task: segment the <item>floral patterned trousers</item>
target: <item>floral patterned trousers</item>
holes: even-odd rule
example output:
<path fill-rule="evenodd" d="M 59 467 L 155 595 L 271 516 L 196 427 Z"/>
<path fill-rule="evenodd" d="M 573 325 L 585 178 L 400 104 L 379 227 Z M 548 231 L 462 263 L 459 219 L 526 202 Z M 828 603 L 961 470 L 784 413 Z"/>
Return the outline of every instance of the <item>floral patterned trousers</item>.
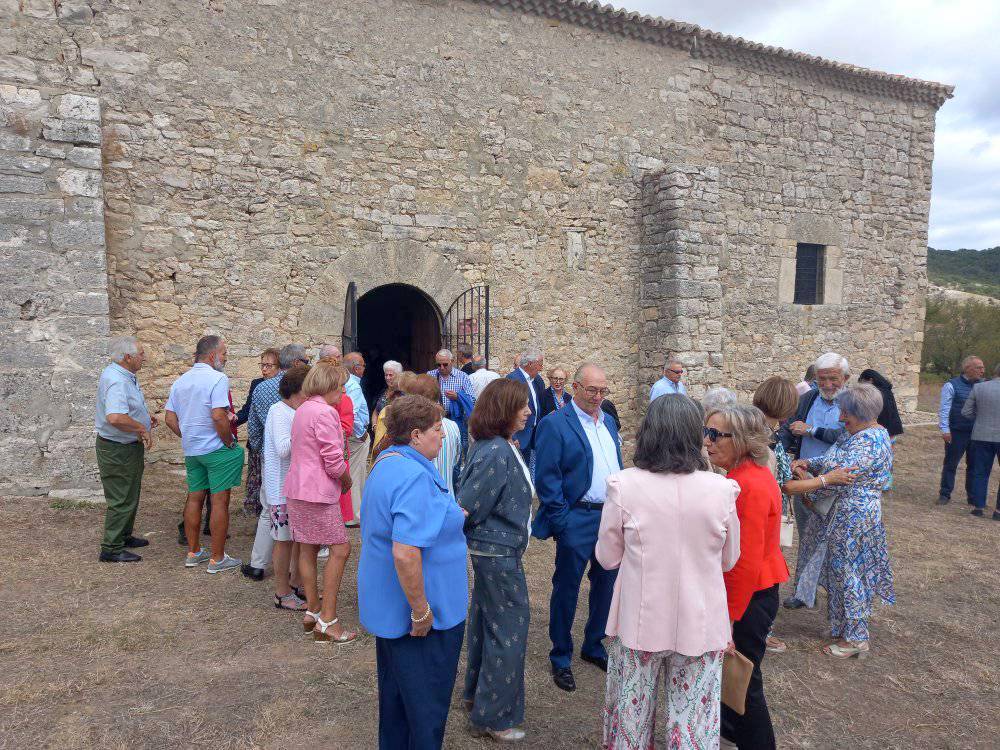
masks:
<path fill-rule="evenodd" d="M 723 651 L 713 651 L 697 656 L 688 656 L 671 651 L 649 652 L 630 649 L 614 637 L 608 648 L 609 655 L 603 739 L 602 747 L 608 750 L 653 750 L 657 699 L 661 675 L 665 685 L 667 726 L 664 746 L 669 750 L 715 750 L 719 747 L 721 682 Z"/>

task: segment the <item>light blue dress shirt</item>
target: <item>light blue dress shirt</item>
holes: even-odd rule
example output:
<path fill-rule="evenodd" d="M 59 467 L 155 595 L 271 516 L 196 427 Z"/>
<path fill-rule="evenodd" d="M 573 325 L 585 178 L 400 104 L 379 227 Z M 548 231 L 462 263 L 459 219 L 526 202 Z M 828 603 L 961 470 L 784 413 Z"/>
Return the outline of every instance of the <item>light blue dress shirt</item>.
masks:
<path fill-rule="evenodd" d="M 663 376 L 651 387 L 650 398 L 651 402 L 660 396 L 668 394 L 678 394 L 687 395 L 687 390 L 685 385 L 682 380 L 674 383 L 665 376 Z"/>
<path fill-rule="evenodd" d="M 593 457 L 593 469 L 591 485 L 588 491 L 582 499 L 588 502 L 601 503 L 605 502 L 607 489 L 606 484 L 607 477 L 612 473 L 620 471 L 622 467 L 619 462 L 617 447 L 613 438 L 605 425 L 606 414 L 600 410 L 597 422 L 588 414 L 578 407 L 575 402 L 570 402 L 580 421 L 588 441 Z"/>
<path fill-rule="evenodd" d="M 837 429 L 843 426 L 840 419 L 840 407 L 836 400 L 829 402 L 820 394 L 814 401 L 807 414 L 805 422 L 812 428 L 824 428 Z M 816 438 L 808 433 L 802 436 L 799 458 L 804 459 L 811 459 L 822 455 L 831 447 L 831 443 L 827 443 Z"/>
<path fill-rule="evenodd" d="M 228 376 L 205 363 L 195 363 L 192 368 L 175 381 L 171 388 L 165 409 L 174 412 L 177 416 L 182 436 L 182 448 L 185 456 L 196 456 L 209 454 L 225 446 L 219 437 L 211 416 L 212 408 L 230 408 Z"/>
<path fill-rule="evenodd" d="M 399 453 L 380 458 L 366 481 L 361 508 L 362 543 L 357 575 L 359 618 L 369 632 L 381 638 L 398 638 L 408 634 L 411 628 L 409 605 L 398 578 L 392 552 L 393 542 L 419 547 L 421 551 L 424 591 L 433 612 L 433 629 L 447 630 L 465 621 L 468 605 L 467 546 L 464 531 L 465 515 L 433 464 L 409 445 L 390 447 L 385 453 Z"/>
<path fill-rule="evenodd" d="M 150 416 L 140 387 L 136 375 L 120 365 L 113 362 L 103 370 L 99 379 L 95 416 L 95 426 L 97 434 L 101 437 L 118 443 L 127 444 L 138 442 L 140 435 L 123 431 L 111 425 L 107 420 L 109 414 L 125 414 L 143 425 L 149 431 L 151 423 Z"/>
<path fill-rule="evenodd" d="M 950 413 L 954 398 L 954 385 L 949 381 L 942 386 L 940 407 L 939 410 L 939 429 L 941 433 L 950 433 Z"/>
<path fill-rule="evenodd" d="M 364 435 L 370 422 L 370 413 L 361 386 L 361 382 L 358 376 L 351 374 L 347 382 L 344 387 L 345 393 L 352 399 L 354 415 L 353 437 L 358 440 Z"/>

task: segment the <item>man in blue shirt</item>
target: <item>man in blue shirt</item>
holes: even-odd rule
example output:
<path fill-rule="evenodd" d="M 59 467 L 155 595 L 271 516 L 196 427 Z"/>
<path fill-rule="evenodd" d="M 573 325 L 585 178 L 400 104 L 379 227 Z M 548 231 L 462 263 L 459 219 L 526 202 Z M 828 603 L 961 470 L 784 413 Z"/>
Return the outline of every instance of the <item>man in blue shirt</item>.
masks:
<path fill-rule="evenodd" d="M 681 380 L 684 374 L 684 368 L 682 364 L 676 360 L 672 359 L 666 362 L 663 376 L 652 386 L 650 394 L 650 402 L 663 395 L 670 394 L 679 394 L 686 395 L 687 391 L 685 384 Z"/>
<path fill-rule="evenodd" d="M 607 654 L 603 642 L 617 571 L 603 569 L 594 554 L 605 497 L 607 476 L 622 468 L 618 431 L 613 420 L 602 411 L 601 404 L 609 393 L 606 375 L 600 367 L 586 363 L 576 373 L 573 384 L 573 401 L 571 405 L 550 414 L 540 422 L 537 433 L 536 488 L 540 506 L 532 525 L 532 535 L 541 539 L 556 538 L 556 553 L 550 609 L 549 635 L 553 645 L 550 654 L 554 683 L 561 689 L 572 692 L 576 688 L 571 666 L 573 651 L 572 630 L 582 577 L 588 566 L 590 583 L 589 612 L 580 654 L 582 659 L 607 671 Z"/>
<path fill-rule="evenodd" d="M 975 384 L 983 379 L 985 372 L 984 362 L 978 357 L 971 355 L 962 360 L 962 374 L 946 382 L 942 387 L 939 414 L 939 427 L 945 447 L 945 457 L 941 475 L 938 504 L 942 505 L 950 502 L 958 466 L 963 456 L 966 460 L 966 474 L 965 487 L 968 504 L 973 504 L 974 467 L 975 463 L 974 453 L 971 449 L 971 437 L 975 419 L 966 418 L 962 413 L 963 407 Z"/>
<path fill-rule="evenodd" d="M 229 379 L 223 372 L 227 359 L 227 346 L 222 336 L 208 335 L 198 340 L 194 366 L 173 383 L 165 408 L 165 420 L 169 429 L 180 437 L 185 458 L 188 492 L 184 514 L 185 530 L 189 547 L 184 567 L 195 567 L 203 562 L 209 562 L 206 572 L 213 574 L 240 567 L 242 561 L 225 553 L 225 545 L 229 522 L 230 489 L 241 484 L 244 452 L 233 433 L 230 418 Z M 211 494 L 211 553 L 201 548 L 199 530 L 203 506 Z"/>
<path fill-rule="evenodd" d="M 797 411 L 790 424 L 779 429 L 778 436 L 786 450 L 802 459 L 814 458 L 826 452 L 845 431 L 840 418 L 840 409 L 837 398 L 846 385 L 849 374 L 849 364 L 846 358 L 834 352 L 827 352 L 815 361 L 816 381 L 816 390 L 811 389 L 800 397 Z M 800 545 L 809 511 L 803 503 L 801 495 L 795 495 L 793 500 L 795 518 Z M 784 600 L 785 608 L 796 609 L 806 605 L 794 596 Z"/>
<path fill-rule="evenodd" d="M 367 472 L 368 456 L 370 448 L 368 429 L 370 422 L 370 412 L 361 385 L 361 379 L 364 375 L 366 364 L 362 355 L 358 352 L 350 352 L 344 356 L 343 363 L 350 377 L 344 387 L 345 394 L 352 399 L 354 414 L 353 434 L 348 436 L 349 458 L 349 465 L 352 483 L 351 493 L 354 519 L 344 525 L 351 526 L 359 526 L 361 504 Z"/>
<path fill-rule="evenodd" d="M 110 352 L 111 363 L 103 371 L 99 380 L 95 412 L 96 456 L 107 505 L 104 532 L 99 560 L 105 562 L 137 562 L 143 558 L 125 549 L 148 546 L 148 540 L 133 536 L 133 527 L 141 491 L 145 449 L 153 447 L 151 429 L 157 425 L 157 419 L 149 414 L 136 374 L 145 362 L 144 346 L 133 337 L 121 337 L 111 341 Z"/>

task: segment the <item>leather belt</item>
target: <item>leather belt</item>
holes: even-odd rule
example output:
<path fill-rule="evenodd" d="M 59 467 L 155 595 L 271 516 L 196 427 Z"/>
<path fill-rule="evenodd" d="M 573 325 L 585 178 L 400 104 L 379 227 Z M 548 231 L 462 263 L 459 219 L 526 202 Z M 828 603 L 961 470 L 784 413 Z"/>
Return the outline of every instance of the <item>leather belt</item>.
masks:
<path fill-rule="evenodd" d="M 591 502 L 589 501 L 581 500 L 574 503 L 572 507 L 577 508 L 588 510 L 602 510 L 604 506 L 604 503 Z"/>

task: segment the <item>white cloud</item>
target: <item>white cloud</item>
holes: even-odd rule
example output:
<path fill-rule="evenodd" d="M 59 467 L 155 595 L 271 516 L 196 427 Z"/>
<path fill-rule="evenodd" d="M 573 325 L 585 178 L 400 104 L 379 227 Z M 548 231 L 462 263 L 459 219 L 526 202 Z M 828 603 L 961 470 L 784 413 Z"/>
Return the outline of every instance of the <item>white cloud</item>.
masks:
<path fill-rule="evenodd" d="M 613 5 L 695 24 L 717 31 L 866 67 L 956 85 L 955 98 L 946 103 L 938 114 L 930 231 L 931 244 L 945 248 L 1000 246 L 1000 95 L 1000 4 L 994 0 L 760 0 L 751 3 L 744 0 L 619 0 Z"/>

